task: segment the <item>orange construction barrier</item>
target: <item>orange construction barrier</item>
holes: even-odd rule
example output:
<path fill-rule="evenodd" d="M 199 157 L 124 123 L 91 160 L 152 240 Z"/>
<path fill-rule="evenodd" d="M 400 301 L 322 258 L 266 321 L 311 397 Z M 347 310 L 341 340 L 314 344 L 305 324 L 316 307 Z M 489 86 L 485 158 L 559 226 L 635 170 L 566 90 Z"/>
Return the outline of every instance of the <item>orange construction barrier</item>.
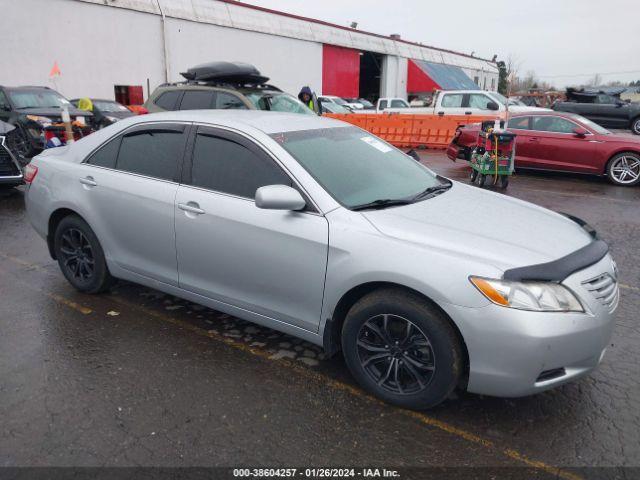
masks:
<path fill-rule="evenodd" d="M 457 128 L 462 125 L 496 119 L 499 114 L 489 115 L 458 115 L 400 114 L 396 113 L 384 114 L 361 114 L 351 113 L 349 114 L 325 114 L 325 116 L 344 121 L 360 127 L 398 147 L 415 147 L 446 148 L 451 141 Z"/>

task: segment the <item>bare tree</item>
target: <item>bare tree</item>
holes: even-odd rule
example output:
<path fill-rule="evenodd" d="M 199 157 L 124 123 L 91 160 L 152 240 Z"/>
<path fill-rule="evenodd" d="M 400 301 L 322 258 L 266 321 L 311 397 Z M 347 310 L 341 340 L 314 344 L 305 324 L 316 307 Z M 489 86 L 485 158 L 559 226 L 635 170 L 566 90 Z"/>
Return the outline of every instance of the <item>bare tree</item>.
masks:
<path fill-rule="evenodd" d="M 586 84 L 588 86 L 593 86 L 591 87 L 600 86 L 602 82 L 602 78 L 601 75 L 596 73 Z"/>

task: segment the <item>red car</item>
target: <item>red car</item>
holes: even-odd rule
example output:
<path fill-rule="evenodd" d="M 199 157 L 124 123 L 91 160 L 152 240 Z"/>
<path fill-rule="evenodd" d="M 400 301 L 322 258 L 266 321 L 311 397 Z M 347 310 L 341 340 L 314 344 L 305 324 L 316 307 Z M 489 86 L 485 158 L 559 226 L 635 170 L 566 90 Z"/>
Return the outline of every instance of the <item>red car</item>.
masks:
<path fill-rule="evenodd" d="M 515 168 L 559 171 L 603 175 L 616 185 L 630 186 L 640 183 L 640 138 L 612 133 L 591 121 L 576 114 L 549 111 L 536 113 L 529 112 L 511 115 L 507 128 L 517 134 Z M 480 125 L 474 124 L 459 128 L 447 150 L 447 156 L 454 161 L 458 158 L 469 160 L 476 143 Z"/>

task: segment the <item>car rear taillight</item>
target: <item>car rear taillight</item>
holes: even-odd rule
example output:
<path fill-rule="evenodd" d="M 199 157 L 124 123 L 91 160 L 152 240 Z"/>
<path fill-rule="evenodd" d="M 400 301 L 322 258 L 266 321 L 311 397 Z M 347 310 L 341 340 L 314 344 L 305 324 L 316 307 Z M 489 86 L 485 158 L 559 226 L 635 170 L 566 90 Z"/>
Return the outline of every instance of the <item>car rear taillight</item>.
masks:
<path fill-rule="evenodd" d="M 38 169 L 36 166 L 29 163 L 25 168 L 23 177 L 25 182 L 29 184 L 31 184 L 37 175 Z"/>

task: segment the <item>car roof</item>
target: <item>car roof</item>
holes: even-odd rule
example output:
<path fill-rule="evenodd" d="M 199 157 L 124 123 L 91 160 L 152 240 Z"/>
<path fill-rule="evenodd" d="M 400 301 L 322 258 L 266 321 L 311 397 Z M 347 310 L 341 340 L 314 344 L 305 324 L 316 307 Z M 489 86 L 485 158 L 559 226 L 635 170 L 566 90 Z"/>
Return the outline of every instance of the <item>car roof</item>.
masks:
<path fill-rule="evenodd" d="M 156 113 L 139 116 L 129 117 L 129 124 L 144 123 L 152 121 L 183 121 L 209 123 L 224 126 L 240 128 L 248 126 L 268 134 L 291 131 L 308 130 L 327 128 L 348 127 L 353 125 L 336 120 L 314 115 L 280 112 L 273 112 L 257 110 L 187 110 Z"/>

